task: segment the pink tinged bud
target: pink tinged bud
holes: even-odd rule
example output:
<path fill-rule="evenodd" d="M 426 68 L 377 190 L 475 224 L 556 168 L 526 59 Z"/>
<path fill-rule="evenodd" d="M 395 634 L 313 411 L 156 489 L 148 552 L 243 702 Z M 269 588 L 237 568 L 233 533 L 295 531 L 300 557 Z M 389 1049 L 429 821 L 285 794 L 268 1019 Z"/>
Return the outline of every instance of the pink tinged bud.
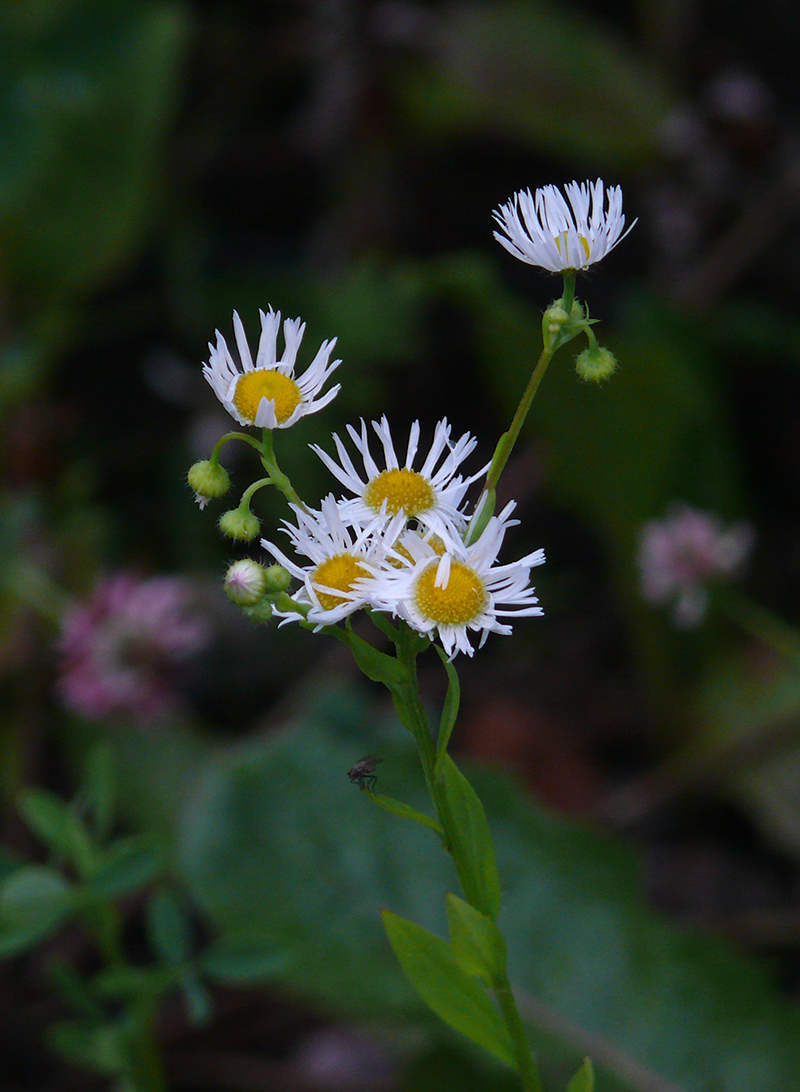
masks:
<path fill-rule="evenodd" d="M 230 566 L 226 574 L 224 584 L 224 590 L 233 603 L 242 607 L 247 607 L 255 605 L 265 592 L 267 584 L 267 574 L 263 566 L 249 559 L 244 559 L 236 562 Z"/>

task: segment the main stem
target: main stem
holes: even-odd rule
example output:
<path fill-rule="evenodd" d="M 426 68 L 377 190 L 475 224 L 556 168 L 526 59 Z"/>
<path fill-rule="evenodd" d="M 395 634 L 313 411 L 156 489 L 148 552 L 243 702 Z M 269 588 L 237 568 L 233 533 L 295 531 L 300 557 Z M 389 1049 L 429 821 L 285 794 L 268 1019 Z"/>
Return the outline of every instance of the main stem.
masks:
<path fill-rule="evenodd" d="M 427 717 L 420 697 L 416 668 L 416 653 L 401 628 L 397 643 L 398 659 L 405 670 L 405 681 L 402 687 L 392 691 L 395 706 L 402 721 L 413 735 L 418 747 L 426 783 L 434 810 L 444 833 L 444 845 L 453 860 L 463 891 L 469 890 L 463 879 L 467 872 L 466 863 L 462 860 L 459 840 L 454 837 L 454 822 L 443 790 L 437 783 L 435 775 L 436 750 Z M 544 1092 L 537 1068 L 508 978 L 505 966 L 502 973 L 494 978 L 493 987 L 512 1045 L 524 1092 Z"/>
<path fill-rule="evenodd" d="M 531 405 L 553 356 L 562 343 L 560 333 L 549 348 L 546 344 L 542 350 L 507 431 L 501 437 L 496 447 L 483 489 L 478 499 L 466 538 L 468 544 L 475 540 L 482 530 L 488 516 L 483 518 L 487 503 L 491 501 L 493 508 L 493 496 L 500 478 L 511 454 L 530 410 Z M 576 270 L 566 270 L 563 275 L 564 287 L 561 305 L 568 315 L 571 313 L 574 297 Z"/>
<path fill-rule="evenodd" d="M 496 997 L 514 1048 L 519 1073 L 525 1092 L 544 1092 L 535 1061 L 529 1046 L 525 1029 L 521 1019 L 506 971 L 500 976 L 493 982 Z"/>

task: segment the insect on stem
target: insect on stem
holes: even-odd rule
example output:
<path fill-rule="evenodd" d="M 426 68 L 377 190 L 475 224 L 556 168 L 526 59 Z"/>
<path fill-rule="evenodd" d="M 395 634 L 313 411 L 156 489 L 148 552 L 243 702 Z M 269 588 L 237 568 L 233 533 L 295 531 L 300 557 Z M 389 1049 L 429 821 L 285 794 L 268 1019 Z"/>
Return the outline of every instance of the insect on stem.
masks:
<path fill-rule="evenodd" d="M 375 766 L 384 760 L 378 756 L 371 754 L 360 759 L 347 771 L 347 775 L 352 783 L 357 784 L 360 789 L 374 793 L 377 776 L 374 772 Z"/>

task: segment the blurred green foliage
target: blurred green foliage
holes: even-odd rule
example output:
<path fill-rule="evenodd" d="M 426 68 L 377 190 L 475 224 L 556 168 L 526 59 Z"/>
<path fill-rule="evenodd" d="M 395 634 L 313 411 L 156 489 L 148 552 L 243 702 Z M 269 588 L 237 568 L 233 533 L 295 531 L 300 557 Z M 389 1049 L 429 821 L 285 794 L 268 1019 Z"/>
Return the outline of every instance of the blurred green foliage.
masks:
<path fill-rule="evenodd" d="M 457 885 L 434 837 L 412 824 L 399 824 L 358 794 L 345 778 L 356 748 L 363 745 L 368 713 L 358 695 L 340 691 L 331 712 L 312 708 L 278 735 L 211 758 L 185 796 L 179 869 L 199 907 L 222 932 L 259 929 L 289 964 L 278 979 L 293 992 L 361 1020 L 411 1020 L 437 1033 L 428 1013 L 402 977 L 382 933 L 378 911 L 384 907 L 446 936 L 439 892 Z M 784 1090 L 800 1061 L 800 1014 L 778 997 L 764 970 L 715 941 L 671 926 L 645 908 L 633 855 L 605 837 L 537 810 L 506 777 L 472 771 L 495 837 L 504 894 L 500 923 L 506 937 L 522 1007 L 536 1033 L 539 1008 L 525 1005 L 527 993 L 609 1047 L 609 1058 L 594 1053 L 600 1088 L 629 1089 L 640 1087 L 618 1058 L 640 1064 L 689 1092 L 721 1087 L 734 1092 Z M 424 807 L 424 795 L 411 746 L 385 725 L 380 788 Z M 575 1069 L 585 1048 L 579 1037 L 561 1042 Z M 547 1023 L 535 1038 L 552 1067 Z"/>
<path fill-rule="evenodd" d="M 114 275 L 137 250 L 157 206 L 159 152 L 175 114 L 187 28 L 185 8 L 175 3 L 143 3 L 130 0 L 82 0 L 56 3 L 11 3 L 4 5 L 0 30 L 4 56 L 0 81 L 0 143 L 4 149 L 0 169 L 0 243 L 6 276 L 30 292 L 60 294 L 87 293 Z"/>
<path fill-rule="evenodd" d="M 642 41 L 573 5 L 519 2 L 418 4 L 422 31 L 397 45 L 379 26 L 403 5 L 366 5 L 369 17 L 332 28 L 323 11 L 337 6 L 166 3 L 166 0 L 9 0 L 0 11 L 0 416 L 2 419 L 2 784 L 7 809 L 19 788 L 48 776 L 54 763 L 36 766 L 40 740 L 83 751 L 96 731 L 112 740 L 125 774 L 120 788 L 128 824 L 157 833 L 164 858 L 185 883 L 191 903 L 160 887 L 148 913 L 148 940 L 163 964 L 180 963 L 191 945 L 193 907 L 215 934 L 198 972 L 217 982 L 257 981 L 303 996 L 324 1012 L 424 1029 L 426 1050 L 409 1060 L 409 1088 L 506 1087 L 506 1077 L 432 1022 L 401 976 L 378 923 L 382 907 L 446 936 L 441 890 L 457 886 L 433 838 L 415 824 L 397 822 L 360 797 L 344 775 L 358 754 L 382 745 L 381 788 L 421 805 L 419 775 L 405 743 L 348 690 L 269 737 L 220 751 L 213 731 L 235 735 L 262 721 L 264 705 L 296 679 L 316 688 L 320 651 L 307 635 L 257 631 L 248 641 L 231 623 L 197 685 L 193 722 L 145 736 L 136 725 L 85 728 L 67 721 L 47 695 L 53 667 L 52 627 L 44 633 L 30 622 L 30 608 L 53 615 L 35 571 L 42 570 L 79 596 L 103 568 L 194 569 L 219 580 L 228 549 L 194 505 L 182 477 L 227 425 L 199 375 L 206 343 L 237 308 L 252 331 L 258 307 L 270 304 L 307 319 L 306 347 L 338 334 L 343 391 L 300 437 L 282 437 L 281 461 L 303 493 L 316 498 L 331 487 L 304 447 L 346 421 L 388 412 L 403 422 L 445 416 L 478 434 L 486 452 L 507 421 L 540 347 L 540 314 L 558 287 L 491 246 L 491 209 L 519 187 L 598 174 L 624 183 L 630 214 L 641 224 L 602 269 L 579 281 L 579 294 L 604 323 L 596 329 L 621 361 L 613 381 L 600 389 L 579 384 L 566 353 L 550 369 L 527 429 L 541 482 L 524 504 L 587 541 L 626 638 L 623 667 L 651 720 L 636 727 L 673 792 L 729 793 L 796 859 L 800 851 L 796 673 L 774 659 L 756 654 L 721 624 L 680 637 L 640 605 L 634 559 L 638 529 L 677 498 L 778 531 L 753 576 L 777 606 L 800 609 L 791 574 L 797 532 L 791 444 L 765 470 L 780 465 L 784 492 L 779 501 L 763 486 L 751 438 L 741 428 L 749 390 L 764 392 L 764 375 L 786 379 L 790 396 L 800 358 L 797 287 L 786 270 L 785 297 L 776 289 L 775 256 L 791 253 L 790 236 L 742 286 L 700 315 L 670 298 L 669 276 L 650 275 L 656 249 L 646 217 L 678 170 L 661 143 L 661 125 L 687 90 L 682 77 Z M 598 1036 L 610 1049 L 596 1058 L 603 1092 L 642 1087 L 618 1058 L 640 1063 L 689 1092 L 791 1089 L 800 1060 L 798 1014 L 777 996 L 767 972 L 715 941 L 674 928 L 645 908 L 634 858 L 625 848 L 568 820 L 550 817 L 505 778 L 483 773 L 478 780 L 500 856 L 510 947 L 549 1071 L 563 1085 Z M 29 930 L 23 946 L 67 917 L 67 883 L 49 866 L 0 850 L 5 912 Z M 136 840 L 119 845 L 92 880 L 101 895 L 124 895 L 154 870 L 152 850 Z M 548 566 L 537 577 L 548 618 L 579 610 L 588 578 L 549 549 Z M 61 1032 L 65 1052 L 115 1065 L 116 1039 L 78 1025 Z M 520 659 L 554 657 L 549 628 L 515 633 Z M 775 161 L 734 176 L 744 204 L 760 197 Z M 52 827 L 53 798 L 25 796 L 28 823 Z M 199 1021 L 208 1002 L 196 978 L 186 978 L 183 994 Z M 696 177 L 693 201 L 711 204 L 709 238 L 727 221 Z M 284 509 L 267 500 L 258 512 L 271 532 Z M 523 670 L 514 684 L 533 707 L 536 701 Z M 480 671 L 500 676 L 490 642 Z M 569 1020 L 579 1032 L 567 1034 L 541 1012 Z M 247 480 L 241 462 L 229 455 L 234 482 Z M 763 442 L 773 439 L 773 417 L 760 427 Z M 520 531 L 538 545 L 538 524 Z"/>

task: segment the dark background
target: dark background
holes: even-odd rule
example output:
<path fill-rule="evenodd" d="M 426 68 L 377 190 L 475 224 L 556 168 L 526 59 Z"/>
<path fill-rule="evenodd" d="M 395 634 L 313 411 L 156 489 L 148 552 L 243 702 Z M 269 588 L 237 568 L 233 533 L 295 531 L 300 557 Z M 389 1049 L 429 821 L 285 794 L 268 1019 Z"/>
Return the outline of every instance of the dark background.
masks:
<path fill-rule="evenodd" d="M 796 63 L 800 22 L 794 3 L 358 2 L 192 3 L 43 1 L 5 4 L 0 20 L 0 324 L 2 808 L 8 849 L 33 854 L 13 804 L 21 787 L 41 784 L 69 794 L 82 747 L 99 733 L 115 741 L 127 782 L 126 824 L 160 831 L 202 931 L 262 912 L 192 850 L 206 821 L 192 795 L 199 763 L 235 762 L 298 722 L 332 734 L 352 759 L 375 748 L 369 725 L 402 750 L 389 710 L 340 652 L 308 634 L 249 625 L 225 602 L 219 583 L 229 560 L 252 552 L 221 541 L 213 523 L 221 505 L 199 512 L 184 481 L 189 464 L 207 455 L 229 421 L 200 374 L 215 328 L 229 338 L 234 307 L 255 339 L 260 306 L 308 321 L 300 363 L 337 335 L 342 391 L 330 408 L 279 436 L 278 456 L 304 496 L 320 496 L 332 486 L 307 447 L 354 420 L 387 414 L 400 441 L 417 417 L 428 433 L 442 416 L 477 435 L 485 459 L 508 421 L 541 346 L 541 312 L 561 290 L 559 279 L 515 261 L 492 240 L 491 211 L 519 189 L 588 178 L 621 185 L 632 234 L 577 284 L 621 368 L 602 388 L 579 383 L 565 350 L 552 365 L 502 484 L 501 501 L 516 499 L 522 524 L 507 541 L 509 558 L 544 546 L 548 564 L 534 573 L 546 618 L 521 623 L 462 667 L 463 707 L 455 748 L 484 765 L 513 770 L 542 827 L 505 814 L 508 829 L 528 831 L 527 857 L 555 881 L 537 880 L 541 917 L 517 942 L 535 953 L 535 989 L 557 1013 L 659 1076 L 657 1084 L 610 1062 L 606 1088 L 723 1092 L 793 1087 L 800 942 L 800 679 L 792 663 L 715 613 L 698 632 L 681 632 L 640 602 L 635 557 L 640 527 L 678 501 L 754 525 L 758 543 L 742 590 L 792 627 L 800 621 L 800 120 Z M 365 926 L 354 909 L 351 949 L 325 916 L 303 917 L 302 868 L 267 904 L 278 923 L 311 922 L 291 940 L 304 970 L 266 986 L 220 995 L 217 1019 L 193 1032 L 176 1005 L 162 1032 L 176 1088 L 462 1087 L 478 1063 L 451 1040 L 415 1040 L 417 1022 L 367 994 L 357 1002 L 331 987 L 319 937 L 331 936 L 353 970 Z M 24 591 L 42 574 L 74 597 L 86 596 L 103 572 L 190 574 L 216 630 L 214 645 L 185 673 L 181 724 L 76 726 L 53 698 L 55 628 Z M 46 954 L 0 970 L 0 1015 L 8 1022 L 15 1090 L 99 1086 L 40 1050 L 42 1030 L 56 1016 L 43 969 Z M 315 798 L 324 817 L 365 803 L 352 794 L 328 800 L 319 781 L 345 775 L 316 757 L 306 783 L 284 754 L 302 808 L 280 824 L 282 874 L 308 839 Z M 242 448 L 223 457 L 241 491 L 257 472 Z M 441 666 L 433 657 L 421 675 L 430 702 L 443 697 Z M 269 538 L 284 509 L 262 492 L 258 510 Z M 598 1045 L 543 1023 L 576 1056 Z M 255 776 L 265 814 L 276 806 L 265 771 Z M 554 1081 L 569 1069 L 560 1045 L 547 1054 Z M 365 1043 L 343 1020 L 384 1028 Z M 314 1048 L 340 1069 L 313 1069 Z M 351 989 L 377 974 L 369 957 Z M 479 1072 L 482 1085 L 503 1087 L 501 1075 Z M 357 874 L 354 891 L 368 891 L 372 875 Z M 247 854 L 242 825 L 230 837 Z M 358 846 L 359 824 L 341 829 Z"/>

